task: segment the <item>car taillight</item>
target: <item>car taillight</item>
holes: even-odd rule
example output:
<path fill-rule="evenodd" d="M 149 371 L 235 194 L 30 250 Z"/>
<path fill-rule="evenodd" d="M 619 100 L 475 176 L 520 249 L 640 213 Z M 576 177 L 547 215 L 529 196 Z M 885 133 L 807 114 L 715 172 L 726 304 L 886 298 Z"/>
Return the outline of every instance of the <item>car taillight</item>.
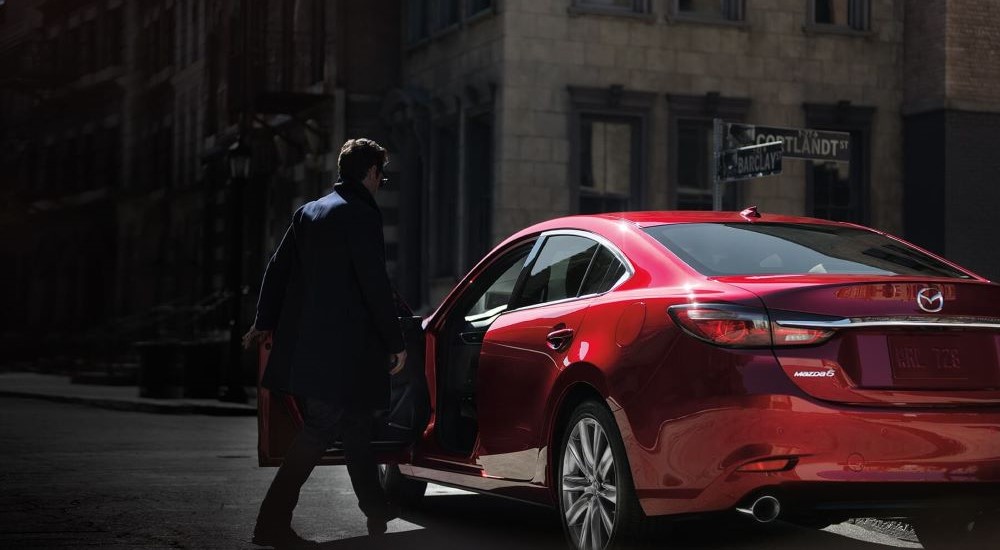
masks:
<path fill-rule="evenodd" d="M 831 337 L 834 331 L 780 326 L 771 322 L 766 311 L 762 309 L 726 304 L 687 304 L 669 307 L 668 311 L 677 324 L 690 335 L 712 344 L 727 347 L 742 347 L 795 346 L 817 344 Z"/>

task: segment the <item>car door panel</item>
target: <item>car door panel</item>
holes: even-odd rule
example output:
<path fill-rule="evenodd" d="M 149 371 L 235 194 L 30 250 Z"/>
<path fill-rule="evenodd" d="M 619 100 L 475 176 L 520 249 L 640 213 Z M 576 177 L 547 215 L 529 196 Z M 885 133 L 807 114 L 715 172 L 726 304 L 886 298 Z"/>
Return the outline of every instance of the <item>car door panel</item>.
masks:
<path fill-rule="evenodd" d="M 566 303 L 540 306 L 514 311 L 501 316 L 485 335 L 479 368 L 477 385 L 480 432 L 478 459 L 487 476 L 515 480 L 533 480 L 536 476 L 541 452 L 546 445 L 543 434 L 544 409 L 553 385 L 564 365 L 564 361 L 576 344 L 572 339 L 565 348 L 552 349 L 547 339 L 553 331 L 579 331 L 588 306 L 586 300 L 573 300 Z"/>

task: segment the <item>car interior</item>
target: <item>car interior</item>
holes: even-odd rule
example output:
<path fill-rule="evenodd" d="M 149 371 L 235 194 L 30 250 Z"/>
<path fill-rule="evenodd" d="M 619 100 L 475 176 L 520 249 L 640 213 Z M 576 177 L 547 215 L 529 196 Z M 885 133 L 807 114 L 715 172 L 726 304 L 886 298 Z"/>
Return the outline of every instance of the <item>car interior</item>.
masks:
<path fill-rule="evenodd" d="M 471 455 L 478 433 L 475 393 L 476 375 L 483 339 L 491 324 L 506 310 L 521 271 L 533 243 L 526 243 L 493 262 L 476 280 L 453 307 L 440 335 L 441 345 L 438 350 L 436 427 L 440 443 L 450 451 L 464 455 Z"/>

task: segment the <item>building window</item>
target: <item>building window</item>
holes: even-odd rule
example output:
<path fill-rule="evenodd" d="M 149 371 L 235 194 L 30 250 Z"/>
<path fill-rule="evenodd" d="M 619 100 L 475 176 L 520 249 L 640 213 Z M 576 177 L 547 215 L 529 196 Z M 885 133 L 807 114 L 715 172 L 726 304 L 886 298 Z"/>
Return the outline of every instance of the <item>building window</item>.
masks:
<path fill-rule="evenodd" d="M 851 133 L 851 152 L 850 163 L 808 162 L 806 173 L 806 213 L 810 216 L 832 220 L 868 224 L 870 220 L 870 137 L 874 108 L 851 106 L 849 101 L 831 105 L 805 104 L 807 127 L 824 130 L 845 131 Z"/>
<path fill-rule="evenodd" d="M 467 0 L 465 16 L 466 18 L 481 14 L 481 13 L 493 10 L 493 0 Z"/>
<path fill-rule="evenodd" d="M 492 248 L 493 174 L 493 114 L 489 111 L 484 111 L 477 114 L 468 116 L 465 123 L 465 141 L 464 145 L 465 165 L 464 199 L 466 220 L 464 269 L 468 270 Z"/>
<path fill-rule="evenodd" d="M 428 37 L 429 33 L 428 16 L 429 15 L 428 4 L 430 0 L 410 0 L 406 3 L 407 15 L 407 38 L 409 43 L 416 43 Z"/>
<path fill-rule="evenodd" d="M 725 21 L 742 22 L 745 18 L 745 0 L 674 0 L 674 17 L 681 20 Z"/>
<path fill-rule="evenodd" d="M 431 0 L 431 4 L 434 8 L 433 29 L 435 32 L 443 30 L 455 25 L 459 22 L 459 0 Z"/>
<path fill-rule="evenodd" d="M 636 153 L 639 140 L 639 122 L 627 117 L 611 117 L 596 115 L 584 115 L 581 120 L 580 150 L 581 155 L 579 212 L 585 214 L 628 210 L 631 201 L 638 161 Z"/>
<path fill-rule="evenodd" d="M 811 23 L 820 26 L 846 27 L 858 31 L 867 31 L 870 27 L 870 0 L 811 0 L 810 4 L 811 10 Z"/>
<path fill-rule="evenodd" d="M 124 22 L 122 16 L 122 8 L 118 7 L 110 11 L 108 16 L 109 24 L 109 38 L 110 58 L 111 64 L 118 66 L 122 65 L 123 51 L 123 42 Z"/>
<path fill-rule="evenodd" d="M 711 93 L 702 96 L 668 95 L 669 111 L 669 149 L 668 160 L 671 179 L 668 195 L 670 207 L 682 210 L 711 210 L 713 205 L 713 186 L 714 154 L 713 119 L 718 118 L 731 122 L 740 122 L 744 120 L 750 105 L 749 99 L 724 97 Z M 739 183 L 727 183 L 723 190 L 722 210 L 736 210 L 742 208 L 742 197 Z"/>
<path fill-rule="evenodd" d="M 643 203 L 642 191 L 646 176 L 648 120 L 655 95 L 647 92 L 626 91 L 618 85 L 607 88 L 569 87 L 572 106 L 570 141 L 570 193 L 577 212 L 586 214 L 640 209 Z"/>
<path fill-rule="evenodd" d="M 709 164 L 713 156 L 713 138 L 711 121 L 699 119 L 679 119 L 677 123 L 677 137 L 676 196 L 675 207 L 680 210 L 711 210 L 713 203 L 712 177 Z"/>
<path fill-rule="evenodd" d="M 435 211 L 431 217 L 435 242 L 434 277 L 450 277 L 457 274 L 458 234 L 455 227 L 455 219 L 458 214 L 459 176 L 458 155 L 459 146 L 457 122 L 438 127 L 435 136 L 434 175 L 431 202 Z"/>
<path fill-rule="evenodd" d="M 310 80 L 312 83 L 324 81 L 325 76 L 326 50 L 326 4 L 325 0 L 314 0 L 312 5 L 313 9 L 311 27 L 311 48 L 312 50 L 310 58 Z"/>
<path fill-rule="evenodd" d="M 570 11 L 581 12 L 621 14 L 647 14 L 651 12 L 651 8 L 649 0 L 574 0 Z"/>

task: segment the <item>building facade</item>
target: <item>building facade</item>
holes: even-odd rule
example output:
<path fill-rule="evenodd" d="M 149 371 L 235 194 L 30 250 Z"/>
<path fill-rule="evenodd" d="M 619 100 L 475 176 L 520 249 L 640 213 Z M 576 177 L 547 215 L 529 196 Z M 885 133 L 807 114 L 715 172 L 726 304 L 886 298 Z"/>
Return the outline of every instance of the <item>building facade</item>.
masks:
<path fill-rule="evenodd" d="M 404 82 L 425 105 L 429 195 L 427 242 L 431 243 L 430 295 L 432 303 L 483 249 L 460 246 L 482 219 L 474 210 L 480 191 L 489 196 L 488 242 L 493 243 L 531 223 L 558 215 L 640 209 L 711 209 L 712 118 L 772 126 L 847 131 L 852 135 L 851 163 L 816 163 L 786 159 L 783 175 L 727 185 L 723 208 L 733 209 L 756 203 L 763 212 L 806 215 L 865 223 L 896 233 L 903 233 L 902 121 L 900 114 L 903 97 L 904 3 L 887 0 L 777 0 L 766 2 L 675 0 L 625 1 L 593 0 L 482 1 L 407 2 Z M 469 130 L 481 112 L 488 112 L 492 152 L 487 169 L 474 160 L 477 136 Z"/>
<path fill-rule="evenodd" d="M 84 333 L 121 340 L 228 330 L 232 296 L 241 295 L 241 324 L 249 323 L 262 270 L 296 207 L 328 191 L 336 176 L 336 150 L 347 137 L 370 136 L 391 148 L 390 189 L 381 193 L 390 267 L 402 298 L 426 313 L 483 254 L 503 238 L 535 221 L 568 214 L 648 209 L 704 209 L 712 207 L 712 120 L 851 133 L 849 164 L 785 159 L 782 175 L 726 184 L 722 207 L 732 210 L 756 203 L 762 212 L 811 216 L 862 223 L 904 236 L 995 278 L 1000 276 L 1000 256 L 993 248 L 996 157 L 991 151 L 1000 119 L 1000 9 L 993 0 L 399 0 L 150 0 L 0 0 L 0 120 L 2 189 L 0 259 L 5 304 L 2 331 L 10 342 L 60 341 Z M 226 161 L 234 144 L 249 145 L 253 166 L 246 181 L 232 178 Z"/>
<path fill-rule="evenodd" d="M 232 315 L 233 296 L 240 296 L 240 327 L 250 324 L 263 267 L 296 206 L 327 192 L 336 178 L 336 155 L 346 135 L 368 135 L 388 142 L 388 132 L 379 115 L 386 94 L 399 86 L 399 3 L 389 0 L 354 3 L 319 0 L 37 0 L 33 2 L 0 2 L 0 47 L 4 78 L 0 83 L 0 133 L 4 144 L 0 254 L 2 260 L 4 312 L 0 329 L 13 359 L 52 355 L 114 361 L 137 340 L 226 338 Z M 251 172 L 236 182 L 228 167 L 229 150 L 239 142 L 250 151 Z"/>

